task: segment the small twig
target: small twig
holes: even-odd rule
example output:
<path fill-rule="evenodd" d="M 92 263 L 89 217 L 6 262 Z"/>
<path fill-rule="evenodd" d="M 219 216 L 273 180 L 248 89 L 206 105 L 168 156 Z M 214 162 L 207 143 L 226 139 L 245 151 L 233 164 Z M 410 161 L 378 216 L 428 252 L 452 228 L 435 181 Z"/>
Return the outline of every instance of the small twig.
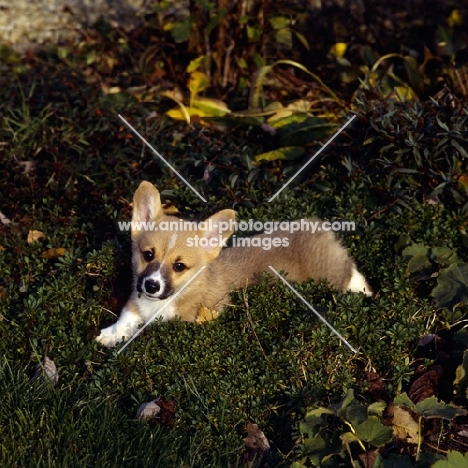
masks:
<path fill-rule="evenodd" d="M 368 222 L 377 216 L 379 216 L 383 213 L 389 209 L 397 203 L 398 203 L 399 199 L 398 198 L 393 201 L 394 202 L 389 203 L 386 205 L 380 210 L 367 219 Z"/>
<path fill-rule="evenodd" d="M 446 454 L 448 453 L 448 451 L 441 449 L 433 445 L 426 442 L 424 442 L 425 445 L 434 450 L 441 453 Z"/>
<path fill-rule="evenodd" d="M 254 324 L 250 314 L 248 301 L 247 299 L 246 288 L 245 290 L 244 288 L 243 293 L 244 304 L 246 308 L 246 312 L 249 323 L 260 348 L 269 366 L 272 367 L 272 365 L 262 346 L 258 336 L 255 330 Z"/>

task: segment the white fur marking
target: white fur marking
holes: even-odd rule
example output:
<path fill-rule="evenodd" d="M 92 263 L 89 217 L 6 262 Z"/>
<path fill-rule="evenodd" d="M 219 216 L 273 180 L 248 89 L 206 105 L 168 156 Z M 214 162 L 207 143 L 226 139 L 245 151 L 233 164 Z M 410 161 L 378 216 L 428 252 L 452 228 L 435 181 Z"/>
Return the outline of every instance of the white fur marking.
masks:
<path fill-rule="evenodd" d="M 351 278 L 346 289 L 355 292 L 364 292 L 368 296 L 372 296 L 372 293 L 368 284 L 366 280 L 362 274 L 355 268 L 353 268 Z"/>

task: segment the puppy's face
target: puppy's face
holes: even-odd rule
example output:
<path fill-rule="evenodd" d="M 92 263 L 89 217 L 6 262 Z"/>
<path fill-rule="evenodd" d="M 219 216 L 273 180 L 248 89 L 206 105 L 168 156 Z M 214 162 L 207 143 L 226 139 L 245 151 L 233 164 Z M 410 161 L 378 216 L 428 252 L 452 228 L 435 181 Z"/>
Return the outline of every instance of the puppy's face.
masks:
<path fill-rule="evenodd" d="M 219 255 L 223 242 L 231 236 L 234 229 L 226 229 L 220 233 L 219 222 L 233 224 L 235 213 L 231 210 L 223 210 L 205 221 L 206 229 L 182 229 L 183 225 L 176 217 L 164 215 L 158 191 L 153 185 L 143 181 L 135 193 L 133 202 L 132 233 L 132 262 L 134 278 L 134 286 L 136 290 L 148 299 L 159 300 L 167 299 L 177 293 L 196 275 Z M 178 229 L 170 229 L 171 223 L 173 227 L 178 224 Z"/>

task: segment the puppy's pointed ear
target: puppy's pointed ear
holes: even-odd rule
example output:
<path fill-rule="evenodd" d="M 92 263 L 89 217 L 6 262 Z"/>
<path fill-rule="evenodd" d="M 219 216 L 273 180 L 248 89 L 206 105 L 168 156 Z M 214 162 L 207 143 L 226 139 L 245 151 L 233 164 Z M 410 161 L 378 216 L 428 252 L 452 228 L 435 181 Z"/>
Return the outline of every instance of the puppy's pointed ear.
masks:
<path fill-rule="evenodd" d="M 149 222 L 154 221 L 163 214 L 163 211 L 159 192 L 154 185 L 146 181 L 142 181 L 135 193 L 133 199 L 133 205 L 132 222 Z"/>
<path fill-rule="evenodd" d="M 235 217 L 236 215 L 234 210 L 227 209 L 219 212 L 204 221 L 203 224 L 205 228 L 199 231 L 198 233 L 200 237 L 200 244 L 207 254 L 210 260 L 214 260 L 219 254 L 226 241 L 231 237 L 235 229 Z"/>

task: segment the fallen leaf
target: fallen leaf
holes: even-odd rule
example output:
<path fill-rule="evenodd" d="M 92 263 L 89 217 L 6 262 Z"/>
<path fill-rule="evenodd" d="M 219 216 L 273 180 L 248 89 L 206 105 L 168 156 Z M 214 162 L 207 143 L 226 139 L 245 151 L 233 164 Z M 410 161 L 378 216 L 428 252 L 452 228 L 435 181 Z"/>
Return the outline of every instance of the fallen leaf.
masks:
<path fill-rule="evenodd" d="M 158 399 L 152 401 L 141 404 L 137 412 L 137 417 L 142 420 L 152 420 L 160 418 L 161 409 L 157 402 L 160 400 Z"/>
<path fill-rule="evenodd" d="M 59 377 L 58 375 L 58 371 L 55 364 L 53 360 L 45 356 L 41 363 L 39 363 L 36 365 L 34 374 L 31 379 L 31 382 L 40 381 L 50 382 L 54 386 L 57 382 Z"/>
<path fill-rule="evenodd" d="M 42 231 L 34 230 L 30 230 L 28 233 L 27 239 L 27 243 L 30 244 L 45 238 L 46 237 L 44 233 Z"/>
<path fill-rule="evenodd" d="M 255 466 L 258 466 L 260 460 L 262 460 L 265 455 L 267 455 L 270 450 L 270 446 L 268 441 L 266 437 L 263 432 L 259 429 L 257 424 L 251 423 L 249 422 L 246 427 L 247 437 L 243 439 L 244 444 L 247 451 L 247 459 L 249 467 L 254 466 L 253 464 L 255 461 Z"/>
<path fill-rule="evenodd" d="M 418 425 L 409 412 L 400 406 L 392 405 L 391 410 L 392 416 L 392 420 L 393 436 L 399 439 L 406 440 L 407 443 L 414 444 L 418 444 Z"/>
<path fill-rule="evenodd" d="M 174 423 L 175 409 L 175 401 L 158 398 L 157 399 L 144 403 L 138 408 L 137 417 L 141 420 L 143 420 L 168 427 L 172 427 Z"/>
<path fill-rule="evenodd" d="M 5 224 L 3 225 L 7 225 L 11 223 L 11 220 L 6 217 L 1 211 L 0 214 L 0 223 Z"/>
<path fill-rule="evenodd" d="M 52 248 L 42 252 L 39 256 L 39 258 L 43 258 L 48 259 L 61 257 L 65 256 L 66 250 L 67 249 L 61 248 Z"/>
<path fill-rule="evenodd" d="M 36 162 L 34 161 L 29 160 L 27 161 L 23 161 L 19 162 L 19 165 L 23 167 L 23 174 L 27 175 L 31 172 L 36 168 Z"/>
<path fill-rule="evenodd" d="M 409 398 L 415 403 L 422 401 L 427 398 L 432 396 L 437 395 L 438 381 L 443 373 L 443 367 L 435 365 L 424 373 L 413 382 L 408 393 Z"/>
<path fill-rule="evenodd" d="M 358 455 L 360 460 L 363 464 L 364 468 L 371 468 L 374 466 L 374 462 L 376 458 L 379 453 L 379 449 L 374 449 Z"/>
<path fill-rule="evenodd" d="M 217 319 L 219 316 L 219 311 L 216 311 L 208 308 L 202 305 L 201 305 L 198 311 L 198 314 L 196 318 L 196 323 L 204 323 Z"/>
<path fill-rule="evenodd" d="M 382 379 L 378 373 L 372 372 L 367 372 L 366 377 L 369 384 L 369 392 L 373 400 L 377 401 L 381 400 L 388 401 L 389 399 L 384 385 Z"/>

